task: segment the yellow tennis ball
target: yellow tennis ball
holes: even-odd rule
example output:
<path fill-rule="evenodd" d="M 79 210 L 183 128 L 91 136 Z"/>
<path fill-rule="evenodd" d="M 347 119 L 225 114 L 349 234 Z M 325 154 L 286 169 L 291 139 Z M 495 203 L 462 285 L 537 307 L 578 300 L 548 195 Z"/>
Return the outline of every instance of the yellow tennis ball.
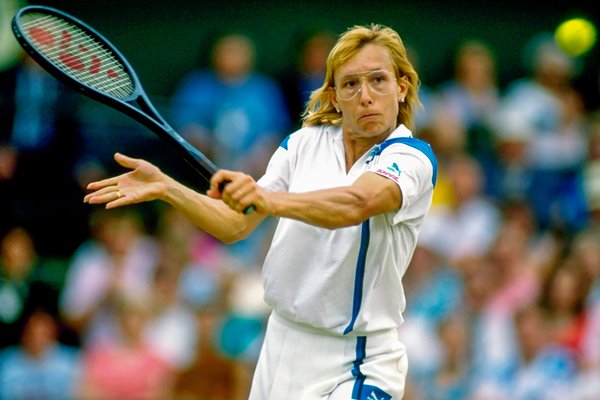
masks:
<path fill-rule="evenodd" d="M 572 18 L 561 23 L 557 28 L 554 35 L 557 45 L 566 53 L 571 56 L 578 56 L 583 54 L 590 50 L 595 44 L 597 37 L 596 29 L 593 23 L 583 18 Z"/>

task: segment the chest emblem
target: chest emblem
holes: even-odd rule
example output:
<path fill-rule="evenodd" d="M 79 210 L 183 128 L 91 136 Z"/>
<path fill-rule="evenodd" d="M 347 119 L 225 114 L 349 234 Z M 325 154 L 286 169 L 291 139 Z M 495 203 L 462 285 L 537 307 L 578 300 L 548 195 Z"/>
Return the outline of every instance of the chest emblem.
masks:
<path fill-rule="evenodd" d="M 387 167 L 387 170 L 397 175 L 400 175 L 401 173 L 400 169 L 396 163 L 391 164 L 393 165 Z"/>

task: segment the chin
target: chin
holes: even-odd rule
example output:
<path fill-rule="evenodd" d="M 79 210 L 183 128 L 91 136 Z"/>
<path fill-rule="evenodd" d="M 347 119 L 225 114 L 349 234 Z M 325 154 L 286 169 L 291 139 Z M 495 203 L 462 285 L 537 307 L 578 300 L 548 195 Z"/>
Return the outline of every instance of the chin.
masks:
<path fill-rule="evenodd" d="M 387 136 L 393 130 L 386 126 L 385 126 L 380 123 L 373 123 L 369 124 L 365 124 L 361 126 L 361 130 L 365 136 L 373 138 L 381 136 Z"/>

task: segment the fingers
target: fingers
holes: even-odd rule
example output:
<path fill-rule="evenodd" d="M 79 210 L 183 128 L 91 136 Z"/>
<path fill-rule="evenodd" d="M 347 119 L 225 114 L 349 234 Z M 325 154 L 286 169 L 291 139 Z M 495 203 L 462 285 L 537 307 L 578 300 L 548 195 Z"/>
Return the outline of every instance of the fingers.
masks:
<path fill-rule="evenodd" d="M 98 181 L 89 183 L 86 188 L 95 192 L 87 194 L 84 198 L 84 203 L 94 204 L 109 203 L 122 199 L 124 195 L 119 187 L 119 180 L 122 179 L 123 175 L 108 178 Z M 121 166 L 128 167 L 135 166 L 136 160 L 116 152 L 115 159 Z"/>
<path fill-rule="evenodd" d="M 133 169 L 137 168 L 140 164 L 142 160 L 132 158 L 127 156 L 120 153 L 115 153 L 114 157 L 115 161 L 121 165 L 122 166 L 129 169 Z"/>
<path fill-rule="evenodd" d="M 92 190 L 98 190 L 110 186 L 114 186 L 118 185 L 118 181 L 121 176 L 117 176 L 115 177 L 107 178 L 103 180 L 92 182 L 87 185 L 87 189 Z M 115 153 L 114 157 L 117 162 L 122 166 L 131 169 L 135 169 L 140 161 L 135 159 L 131 158 L 119 153 Z"/>
<path fill-rule="evenodd" d="M 115 176 L 117 177 L 113 177 L 105 179 L 100 181 L 92 182 L 87 185 L 87 189 L 90 190 L 97 190 L 101 189 L 105 187 L 116 186 L 118 183 L 119 176 Z"/>
<path fill-rule="evenodd" d="M 211 180 L 211 186 L 207 193 L 207 195 L 213 198 L 220 199 L 228 205 L 233 210 L 240 212 L 245 212 L 249 207 L 256 191 L 256 183 L 252 177 L 244 173 L 224 170 L 219 170 Z"/>
<path fill-rule="evenodd" d="M 217 199 L 222 199 L 225 192 L 225 188 L 227 187 L 231 188 L 236 185 L 231 186 L 232 180 L 237 173 L 231 171 L 223 170 L 218 170 L 213 176 L 210 181 L 210 185 L 209 189 L 206 194 L 210 197 Z M 230 194 L 231 190 L 226 193 Z"/>
<path fill-rule="evenodd" d="M 207 192 L 208 196 L 213 198 L 220 199 L 222 194 L 221 190 L 224 186 L 227 180 L 226 175 L 227 171 L 223 170 L 219 170 L 214 174 L 210 180 L 210 186 Z"/>
<path fill-rule="evenodd" d="M 100 204 L 107 203 L 107 208 L 111 208 L 120 205 L 126 204 L 126 201 L 124 199 L 126 196 L 114 185 L 110 186 L 104 187 L 94 192 L 89 194 L 84 197 L 84 202 L 91 204 Z"/>

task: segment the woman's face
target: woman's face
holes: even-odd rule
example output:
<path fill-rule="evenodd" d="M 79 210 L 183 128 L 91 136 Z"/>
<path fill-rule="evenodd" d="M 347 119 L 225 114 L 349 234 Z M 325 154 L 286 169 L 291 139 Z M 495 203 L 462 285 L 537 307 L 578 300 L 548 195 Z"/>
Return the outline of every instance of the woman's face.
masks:
<path fill-rule="evenodd" d="M 362 48 L 350 59 L 335 70 L 335 91 L 333 104 L 341 110 L 342 116 L 342 126 L 344 133 L 355 139 L 372 141 L 376 143 L 389 135 L 397 126 L 397 117 L 399 110 L 399 101 L 405 97 L 409 87 L 403 79 L 395 79 L 395 74 L 391 57 L 387 47 L 375 44 L 368 44 Z M 343 97 L 341 90 L 350 85 L 357 88 L 355 96 L 349 99 Z M 383 85 L 382 94 L 378 93 L 379 84 Z"/>

